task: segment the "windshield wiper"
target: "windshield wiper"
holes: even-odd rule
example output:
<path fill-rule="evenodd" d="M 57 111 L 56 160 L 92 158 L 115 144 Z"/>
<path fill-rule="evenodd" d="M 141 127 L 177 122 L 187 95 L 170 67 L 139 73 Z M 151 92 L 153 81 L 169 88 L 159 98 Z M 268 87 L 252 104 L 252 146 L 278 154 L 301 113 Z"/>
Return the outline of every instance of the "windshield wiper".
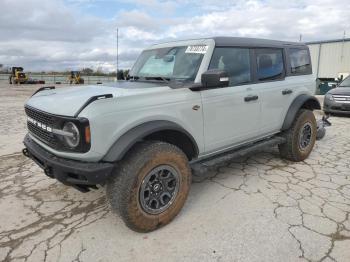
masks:
<path fill-rule="evenodd" d="M 134 81 L 139 80 L 154 80 L 163 81 L 167 83 L 169 83 L 171 80 L 172 79 L 160 76 L 149 76 L 145 77 L 141 76 L 143 77 L 138 76 L 134 75 L 136 76 L 130 76 L 130 80 Z"/>
<path fill-rule="evenodd" d="M 131 80 L 135 81 L 141 78 L 138 76 L 129 76 L 129 80 Z"/>
<path fill-rule="evenodd" d="M 152 76 L 150 77 L 145 77 L 146 80 L 160 80 L 165 82 L 168 83 L 172 80 L 169 78 L 164 77 L 160 76 Z"/>

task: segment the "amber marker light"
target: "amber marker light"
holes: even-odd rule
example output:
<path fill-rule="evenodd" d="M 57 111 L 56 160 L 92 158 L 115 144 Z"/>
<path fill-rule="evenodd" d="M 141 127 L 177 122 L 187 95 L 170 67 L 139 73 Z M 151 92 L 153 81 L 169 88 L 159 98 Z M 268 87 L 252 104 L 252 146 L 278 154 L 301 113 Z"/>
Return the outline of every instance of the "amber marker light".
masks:
<path fill-rule="evenodd" d="M 90 128 L 91 127 L 87 126 L 85 128 L 85 142 L 88 144 L 90 144 L 91 140 L 91 135 Z"/>

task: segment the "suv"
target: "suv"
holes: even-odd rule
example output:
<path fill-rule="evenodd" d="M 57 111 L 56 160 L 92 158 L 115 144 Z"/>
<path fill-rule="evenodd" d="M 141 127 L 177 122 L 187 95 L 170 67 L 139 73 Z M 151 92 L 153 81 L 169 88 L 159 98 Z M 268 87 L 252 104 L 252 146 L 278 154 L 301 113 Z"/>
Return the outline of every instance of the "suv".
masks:
<path fill-rule="evenodd" d="M 348 76 L 335 88 L 327 92 L 324 98 L 324 104 L 323 108 L 325 113 L 327 114 L 332 113 L 337 114 L 335 113 L 342 114 L 350 114 L 350 76 Z"/>
<path fill-rule="evenodd" d="M 25 148 L 23 153 L 35 161 L 44 171 L 46 175 L 84 192 L 99 185 L 106 185 L 106 193 L 112 209 L 118 212 L 127 226 L 136 231 L 145 232 L 154 230 L 168 223 L 179 213 L 189 193 L 192 171 L 224 161 L 262 147 L 278 145 L 281 157 L 293 161 L 301 161 L 308 157 L 314 146 L 317 130 L 317 124 L 312 110 L 321 108 L 318 100 L 314 97 L 315 85 L 308 48 L 305 44 L 250 38 L 217 37 L 211 38 L 165 43 L 153 46 L 143 51 L 130 71 L 128 80 L 102 86 L 84 86 L 55 89 L 51 87 L 40 88 L 27 102 L 25 108 L 29 132 L 24 139 Z"/>

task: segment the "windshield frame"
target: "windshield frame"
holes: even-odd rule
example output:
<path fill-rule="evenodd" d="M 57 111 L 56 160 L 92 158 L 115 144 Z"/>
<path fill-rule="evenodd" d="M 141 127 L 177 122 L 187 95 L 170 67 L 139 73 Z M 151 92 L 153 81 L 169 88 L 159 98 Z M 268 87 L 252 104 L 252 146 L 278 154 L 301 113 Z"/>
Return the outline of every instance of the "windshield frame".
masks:
<path fill-rule="evenodd" d="M 164 48 L 171 48 L 187 46 L 197 46 L 197 45 L 201 46 L 205 45 L 208 46 L 207 50 L 203 56 L 200 63 L 194 78 L 194 79 L 188 82 L 192 83 L 201 83 L 201 77 L 202 73 L 206 71 L 209 65 L 210 60 L 215 46 L 215 42 L 214 39 L 207 38 L 209 39 L 200 39 L 190 40 L 171 42 L 160 44 L 155 45 L 145 49 L 143 51 L 138 57 L 131 69 L 129 74 L 132 80 L 134 76 L 135 67 L 140 59 L 141 55 L 144 51 L 157 49 Z M 166 76 L 158 76 L 159 79 L 153 79 L 157 76 L 152 77 L 152 79 L 148 79 L 144 77 L 138 78 L 133 80 L 144 81 L 160 81 L 167 82 L 175 79 L 170 79 Z"/>

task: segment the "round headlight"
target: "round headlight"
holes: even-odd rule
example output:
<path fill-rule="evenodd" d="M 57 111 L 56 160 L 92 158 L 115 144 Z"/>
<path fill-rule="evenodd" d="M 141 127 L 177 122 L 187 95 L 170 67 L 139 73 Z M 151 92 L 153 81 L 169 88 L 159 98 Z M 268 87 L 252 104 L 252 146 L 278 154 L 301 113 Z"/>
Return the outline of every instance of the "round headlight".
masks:
<path fill-rule="evenodd" d="M 64 136 L 64 139 L 66 143 L 70 148 L 74 148 L 78 146 L 80 141 L 80 135 L 79 130 L 75 124 L 71 122 L 68 122 L 64 124 L 63 131 L 64 131 L 71 134 L 69 135 Z"/>

